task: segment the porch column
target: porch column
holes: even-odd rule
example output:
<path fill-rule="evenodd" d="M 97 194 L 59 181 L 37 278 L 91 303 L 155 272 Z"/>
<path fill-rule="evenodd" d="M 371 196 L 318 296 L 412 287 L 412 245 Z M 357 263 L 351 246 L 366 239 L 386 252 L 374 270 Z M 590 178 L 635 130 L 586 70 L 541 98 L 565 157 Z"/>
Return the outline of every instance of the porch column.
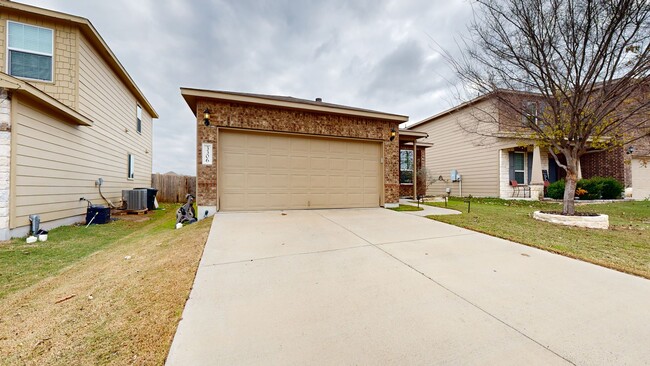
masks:
<path fill-rule="evenodd" d="M 578 159 L 577 166 L 577 180 L 581 180 L 583 178 L 582 175 L 580 159 Z"/>
<path fill-rule="evenodd" d="M 542 172 L 541 155 L 539 146 L 535 145 L 534 147 L 531 171 L 531 179 L 530 184 L 533 185 L 544 184 Z"/>
<path fill-rule="evenodd" d="M 531 172 L 530 191 L 531 199 L 538 200 L 543 197 L 544 183 L 542 171 L 541 156 L 540 149 L 538 145 L 534 146 L 533 154 Z"/>
<path fill-rule="evenodd" d="M 413 191 L 414 189 L 413 197 L 416 201 L 417 199 L 417 140 L 414 140 L 413 143 Z"/>

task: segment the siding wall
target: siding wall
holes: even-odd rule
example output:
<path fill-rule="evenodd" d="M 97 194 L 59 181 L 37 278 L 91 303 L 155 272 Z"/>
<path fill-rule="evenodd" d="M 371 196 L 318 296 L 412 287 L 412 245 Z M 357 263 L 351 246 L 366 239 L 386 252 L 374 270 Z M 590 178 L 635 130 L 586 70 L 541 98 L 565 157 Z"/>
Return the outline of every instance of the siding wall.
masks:
<path fill-rule="evenodd" d="M 152 119 L 143 108 L 142 134 L 136 133 L 136 99 L 84 38 L 79 36 L 79 90 L 78 111 L 92 119 L 95 124 L 91 127 L 72 125 L 57 117 L 42 112 L 38 106 L 17 98 L 13 100 L 15 111 L 13 135 L 15 147 L 15 172 L 13 172 L 15 184 L 15 200 L 12 205 L 12 228 L 28 225 L 28 214 L 40 214 L 42 221 L 58 220 L 85 213 L 86 203 L 78 201 L 80 197 L 85 197 L 97 204 L 106 204 L 100 197 L 94 182 L 101 176 L 105 181 L 101 192 L 114 203 L 119 203 L 122 189 L 149 187 L 151 183 L 152 147 Z M 135 155 L 135 179 L 127 179 L 127 153 Z"/>
<path fill-rule="evenodd" d="M 433 176 L 442 176 L 447 182 L 442 181 L 434 183 L 428 189 L 427 195 L 443 195 L 447 187 L 452 188 L 452 195 L 460 195 L 459 183 L 449 183 L 451 169 L 457 170 L 462 177 L 462 196 L 470 195 L 484 197 L 498 197 L 500 193 L 500 180 L 499 151 L 504 148 L 516 145 L 511 141 L 490 137 L 483 137 L 465 131 L 461 126 L 470 126 L 474 121 L 487 120 L 481 114 L 491 112 L 496 113 L 493 102 L 489 100 L 479 103 L 474 107 L 468 107 L 441 117 L 432 122 L 416 126 L 414 130 L 428 133 L 430 137 L 425 142 L 434 143 L 433 147 L 426 149 L 426 167 Z M 482 125 L 481 130 L 491 127 Z"/>

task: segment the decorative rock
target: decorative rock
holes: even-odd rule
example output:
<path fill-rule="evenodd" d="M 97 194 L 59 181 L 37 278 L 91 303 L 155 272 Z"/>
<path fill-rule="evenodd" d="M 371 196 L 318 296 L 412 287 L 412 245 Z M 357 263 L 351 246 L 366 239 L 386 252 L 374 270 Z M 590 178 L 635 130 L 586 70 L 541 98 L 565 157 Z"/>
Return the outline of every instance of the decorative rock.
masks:
<path fill-rule="evenodd" d="M 603 214 L 596 216 L 572 216 L 557 214 L 542 213 L 541 211 L 535 211 L 532 217 L 538 220 L 563 225 L 599 229 L 609 229 L 609 216 Z"/>

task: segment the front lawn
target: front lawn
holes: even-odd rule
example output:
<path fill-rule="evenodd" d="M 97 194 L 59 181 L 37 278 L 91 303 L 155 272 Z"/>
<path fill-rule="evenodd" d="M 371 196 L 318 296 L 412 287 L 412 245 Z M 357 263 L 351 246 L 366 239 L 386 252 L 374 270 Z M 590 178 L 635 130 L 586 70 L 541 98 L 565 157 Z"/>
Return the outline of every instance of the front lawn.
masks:
<path fill-rule="evenodd" d="M 50 231 L 49 240 L 43 243 L 25 244 L 24 239 L 0 244 L 0 290 L 0 364 L 23 365 L 163 364 L 192 285 L 210 227 L 211 218 L 175 231 L 175 205 L 165 205 L 166 210 L 159 210 L 143 216 L 133 216 L 105 225 L 63 227 Z"/>
<path fill-rule="evenodd" d="M 423 208 L 415 206 L 408 205 L 404 205 L 400 204 L 399 207 L 393 208 L 388 208 L 391 210 L 400 212 L 405 211 L 422 211 L 423 209 Z"/>
<path fill-rule="evenodd" d="M 561 205 L 552 203 L 473 198 L 471 204 L 471 212 L 467 214 L 467 204 L 463 199 L 451 197 L 447 207 L 461 211 L 462 215 L 428 216 L 432 219 L 459 226 L 593 263 L 645 277 L 650 279 L 650 201 L 643 201 L 577 206 L 577 212 L 595 212 L 609 215 L 610 230 L 602 230 L 568 227 L 539 221 L 532 218 L 532 212 L 538 210 L 561 210 Z M 425 203 L 432 206 L 444 207 L 444 203 Z"/>

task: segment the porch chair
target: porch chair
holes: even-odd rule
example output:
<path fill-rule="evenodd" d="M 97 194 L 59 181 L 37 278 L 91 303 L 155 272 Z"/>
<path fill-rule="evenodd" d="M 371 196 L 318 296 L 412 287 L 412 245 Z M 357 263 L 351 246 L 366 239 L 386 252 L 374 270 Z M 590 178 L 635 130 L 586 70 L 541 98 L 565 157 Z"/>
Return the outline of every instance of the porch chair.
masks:
<path fill-rule="evenodd" d="M 530 197 L 530 187 L 522 185 L 519 185 L 517 181 L 515 180 L 510 180 L 510 184 L 512 187 L 513 191 L 512 192 L 512 196 L 510 197 L 515 197 L 515 193 L 516 193 L 516 197 L 519 197 L 520 192 L 523 192 L 523 198 L 526 198 L 526 191 L 528 191 L 528 197 Z"/>

